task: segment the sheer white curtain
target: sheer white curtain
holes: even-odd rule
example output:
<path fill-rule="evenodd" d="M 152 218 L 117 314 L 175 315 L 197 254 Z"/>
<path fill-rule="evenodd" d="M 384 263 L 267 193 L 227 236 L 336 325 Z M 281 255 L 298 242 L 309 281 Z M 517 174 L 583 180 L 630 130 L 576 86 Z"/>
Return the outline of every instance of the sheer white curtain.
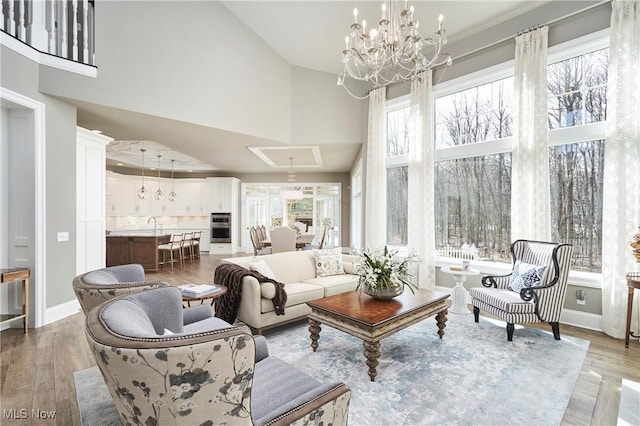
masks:
<path fill-rule="evenodd" d="M 410 107 L 408 183 L 408 247 L 415 249 L 422 262 L 418 263 L 417 282 L 421 288 L 435 288 L 435 249 L 434 212 L 434 191 L 433 150 L 431 133 L 432 111 L 432 71 L 428 70 L 417 75 L 411 82 Z"/>
<path fill-rule="evenodd" d="M 629 245 L 640 224 L 640 2 L 613 0 L 612 5 L 610 47 L 610 59 L 607 114 L 607 137 L 605 148 L 603 207 L 603 253 L 602 268 L 603 280 L 602 311 L 604 332 L 616 338 L 623 338 L 625 334 L 627 293 L 625 274 L 638 269 L 639 265 L 635 262 Z M 637 312 L 632 317 L 637 322 Z"/>
<path fill-rule="evenodd" d="M 515 69 L 515 87 L 514 144 L 512 155 L 511 235 L 512 240 L 521 239 L 550 240 L 550 199 L 548 134 L 547 113 L 547 61 L 548 27 L 542 27 L 516 36 Z"/>
<path fill-rule="evenodd" d="M 365 198 L 365 229 L 364 248 L 376 249 L 385 245 L 386 241 L 386 194 L 387 190 L 385 160 L 385 134 L 384 136 L 386 87 L 375 89 L 369 97 L 368 132 L 366 152 L 366 175 Z"/>

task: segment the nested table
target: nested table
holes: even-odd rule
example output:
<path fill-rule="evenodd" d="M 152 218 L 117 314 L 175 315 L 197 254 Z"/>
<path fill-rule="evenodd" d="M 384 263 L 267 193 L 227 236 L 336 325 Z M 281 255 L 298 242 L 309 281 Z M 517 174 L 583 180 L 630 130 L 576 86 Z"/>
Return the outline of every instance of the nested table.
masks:
<path fill-rule="evenodd" d="M 435 315 L 438 329 L 437 333 L 442 339 L 447 319 L 447 311 L 451 303 L 448 293 L 425 290 L 415 290 L 415 295 L 409 290 L 405 290 L 403 294 L 390 300 L 378 300 L 358 291 L 351 291 L 306 303 L 311 309 L 308 319 L 312 350 L 315 352 L 319 346 L 318 341 L 322 323 L 359 338 L 363 340 L 364 354 L 367 360 L 368 371 L 371 381 L 375 381 L 377 374 L 376 368 L 378 364 L 380 340 L 427 318 Z"/>
<path fill-rule="evenodd" d="M 220 289 L 215 291 L 198 296 L 189 296 L 182 293 L 182 301 L 187 303 L 187 307 L 191 307 L 191 302 L 199 301 L 201 305 L 205 303 L 203 302 L 210 299 L 210 305 L 214 306 L 216 299 L 227 293 L 227 287 L 221 284 L 214 284 L 220 287 Z"/>
<path fill-rule="evenodd" d="M 0 283 L 9 283 L 18 281 L 22 282 L 22 314 L 0 314 L 0 324 L 18 319 L 23 319 L 24 333 L 28 333 L 28 325 L 29 311 L 28 307 L 29 299 L 29 286 L 30 270 L 27 268 L 13 268 L 9 269 L 0 269 Z"/>

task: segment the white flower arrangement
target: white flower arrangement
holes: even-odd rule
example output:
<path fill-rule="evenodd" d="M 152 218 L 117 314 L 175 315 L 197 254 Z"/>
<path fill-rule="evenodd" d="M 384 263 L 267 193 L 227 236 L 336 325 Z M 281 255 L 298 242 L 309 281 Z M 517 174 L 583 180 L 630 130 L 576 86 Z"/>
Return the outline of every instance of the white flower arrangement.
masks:
<path fill-rule="evenodd" d="M 409 280 L 412 276 L 409 270 L 409 264 L 413 262 L 420 262 L 419 258 L 413 249 L 407 256 L 400 256 L 397 249 L 393 249 L 389 250 L 387 246 L 383 248 L 372 251 L 366 251 L 356 252 L 359 256 L 358 260 L 353 263 L 354 271 L 359 277 L 358 286 L 356 290 L 363 286 L 373 289 L 389 289 L 397 287 L 400 283 L 408 288 L 413 292 L 417 287 Z"/>

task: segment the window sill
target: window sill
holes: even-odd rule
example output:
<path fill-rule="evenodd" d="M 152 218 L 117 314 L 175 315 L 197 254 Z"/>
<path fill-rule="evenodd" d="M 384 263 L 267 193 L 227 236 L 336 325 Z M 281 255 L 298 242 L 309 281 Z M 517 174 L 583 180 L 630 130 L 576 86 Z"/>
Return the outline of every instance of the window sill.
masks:
<path fill-rule="evenodd" d="M 570 285 L 600 289 L 602 288 L 602 274 L 580 271 L 570 271 L 568 279 Z M 512 269 L 512 265 L 508 263 L 481 261 L 475 261 L 471 260 L 470 268 L 478 270 L 481 274 L 506 275 L 510 273 Z M 462 259 L 436 257 L 436 267 L 457 266 L 462 266 Z"/>

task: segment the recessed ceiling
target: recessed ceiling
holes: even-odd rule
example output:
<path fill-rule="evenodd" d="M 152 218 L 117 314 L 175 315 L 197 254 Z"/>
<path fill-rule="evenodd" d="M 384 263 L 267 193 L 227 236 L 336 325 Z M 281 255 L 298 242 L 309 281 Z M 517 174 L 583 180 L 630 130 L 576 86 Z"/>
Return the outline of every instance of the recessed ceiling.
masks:
<path fill-rule="evenodd" d="M 143 154 L 141 149 L 145 149 L 144 156 L 144 164 L 145 168 L 165 170 L 171 170 L 172 168 L 177 171 L 207 171 L 216 170 L 212 166 L 155 142 L 151 141 L 142 141 L 114 140 L 107 145 L 106 150 L 106 156 L 118 166 L 123 166 L 142 167 L 143 159 Z"/>
<path fill-rule="evenodd" d="M 276 168 L 288 168 L 292 167 L 299 168 L 313 168 L 322 167 L 322 161 L 319 146 L 253 146 L 248 149 L 259 158 L 271 167 Z"/>

